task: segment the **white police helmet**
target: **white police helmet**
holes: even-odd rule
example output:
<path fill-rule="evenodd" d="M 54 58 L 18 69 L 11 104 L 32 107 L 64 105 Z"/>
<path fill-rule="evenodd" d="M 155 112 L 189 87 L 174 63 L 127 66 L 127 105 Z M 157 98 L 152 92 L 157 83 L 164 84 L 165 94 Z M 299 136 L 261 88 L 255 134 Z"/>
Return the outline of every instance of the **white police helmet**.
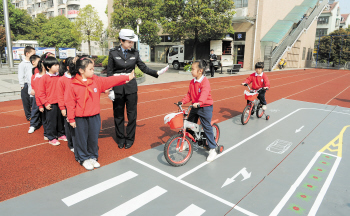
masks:
<path fill-rule="evenodd" d="M 119 33 L 119 38 L 123 40 L 126 40 L 136 42 L 138 41 L 138 37 L 134 32 L 133 30 L 127 29 L 121 29 Z"/>

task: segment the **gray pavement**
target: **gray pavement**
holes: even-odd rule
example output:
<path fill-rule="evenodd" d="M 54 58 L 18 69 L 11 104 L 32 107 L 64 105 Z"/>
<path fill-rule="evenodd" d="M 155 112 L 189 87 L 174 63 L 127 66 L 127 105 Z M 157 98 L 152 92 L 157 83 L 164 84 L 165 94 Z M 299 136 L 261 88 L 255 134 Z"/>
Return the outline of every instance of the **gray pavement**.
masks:
<path fill-rule="evenodd" d="M 166 162 L 163 151 L 164 145 L 159 146 L 100 168 L 12 199 L 0 203 L 0 212 L 5 215 L 166 215 L 225 215 L 260 215 L 349 215 L 349 199 L 348 192 L 350 188 L 348 181 L 349 175 L 347 165 L 350 161 L 350 150 L 349 146 L 350 134 L 346 129 L 350 120 L 350 109 L 325 105 L 282 99 L 269 104 L 267 112 L 271 117 L 269 121 L 252 116 L 248 124 L 243 126 L 240 122 L 240 115 L 219 124 L 221 134 L 219 144 L 225 146 L 225 150 L 211 163 L 205 162 L 207 152 L 197 146 L 190 161 L 183 167 L 172 167 Z"/>

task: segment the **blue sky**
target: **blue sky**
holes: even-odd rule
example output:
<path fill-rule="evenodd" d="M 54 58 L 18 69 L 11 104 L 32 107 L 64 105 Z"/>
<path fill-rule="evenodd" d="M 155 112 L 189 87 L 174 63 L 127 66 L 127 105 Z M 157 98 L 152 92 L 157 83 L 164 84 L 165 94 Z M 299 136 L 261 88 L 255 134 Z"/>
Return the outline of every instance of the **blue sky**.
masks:
<path fill-rule="evenodd" d="M 339 1 L 340 9 L 341 14 L 350 14 L 350 0 L 337 0 L 335 1 Z"/>

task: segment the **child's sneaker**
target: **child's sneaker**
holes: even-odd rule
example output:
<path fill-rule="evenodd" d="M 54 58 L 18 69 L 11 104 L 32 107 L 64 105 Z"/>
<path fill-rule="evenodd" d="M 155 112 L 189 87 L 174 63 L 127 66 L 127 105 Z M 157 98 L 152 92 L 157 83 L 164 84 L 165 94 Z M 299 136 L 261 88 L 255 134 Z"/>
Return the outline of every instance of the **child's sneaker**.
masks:
<path fill-rule="evenodd" d="M 71 148 L 70 151 L 72 151 L 74 154 L 74 148 Z"/>
<path fill-rule="evenodd" d="M 35 127 L 30 127 L 28 131 L 29 134 L 34 133 L 35 129 Z"/>
<path fill-rule="evenodd" d="M 60 137 L 59 136 L 58 140 L 67 141 L 68 141 L 65 135 L 64 135 Z"/>
<path fill-rule="evenodd" d="M 90 159 L 90 163 L 92 164 L 94 168 L 100 168 L 100 164 L 98 163 L 96 159 Z"/>
<path fill-rule="evenodd" d="M 50 140 L 45 136 L 44 136 L 44 140 Z"/>
<path fill-rule="evenodd" d="M 262 108 L 264 111 L 268 108 L 267 107 L 266 105 L 263 105 Z"/>
<path fill-rule="evenodd" d="M 56 146 L 60 145 L 60 142 L 56 139 L 52 139 L 54 140 L 49 141 L 49 144 Z"/>
<path fill-rule="evenodd" d="M 88 160 L 85 160 L 82 165 L 84 168 L 90 171 L 94 169 L 94 167 L 91 163 L 89 158 Z"/>
<path fill-rule="evenodd" d="M 209 154 L 207 158 L 207 161 L 210 162 L 214 160 L 215 160 L 215 159 L 217 155 L 216 149 L 210 149 L 209 152 Z"/>

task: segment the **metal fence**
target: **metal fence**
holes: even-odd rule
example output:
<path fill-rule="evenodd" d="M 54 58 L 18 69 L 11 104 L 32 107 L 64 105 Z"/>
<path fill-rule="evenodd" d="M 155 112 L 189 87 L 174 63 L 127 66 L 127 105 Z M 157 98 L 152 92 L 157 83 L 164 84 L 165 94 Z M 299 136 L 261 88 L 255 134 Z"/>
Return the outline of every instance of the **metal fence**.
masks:
<path fill-rule="evenodd" d="M 313 67 L 318 68 L 336 69 L 345 70 L 350 70 L 350 31 L 348 35 L 333 35 L 319 36 L 315 44 Z"/>

